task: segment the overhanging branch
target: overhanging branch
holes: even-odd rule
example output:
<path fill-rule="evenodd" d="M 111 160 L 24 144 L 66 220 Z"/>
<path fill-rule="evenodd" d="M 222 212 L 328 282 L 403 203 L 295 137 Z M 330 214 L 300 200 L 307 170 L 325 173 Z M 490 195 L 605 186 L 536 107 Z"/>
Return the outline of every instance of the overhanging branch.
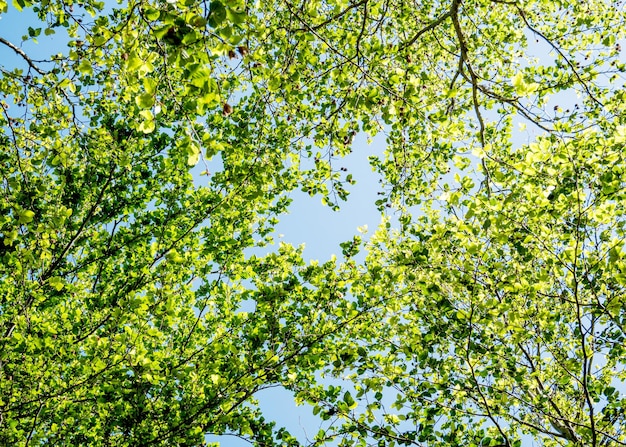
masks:
<path fill-rule="evenodd" d="M 33 70 L 42 75 L 46 74 L 46 72 L 38 67 L 28 55 L 20 48 L 16 46 L 11 42 L 7 40 L 0 36 L 0 43 L 1 43 L 10 48 L 17 54 L 22 57 Z"/>

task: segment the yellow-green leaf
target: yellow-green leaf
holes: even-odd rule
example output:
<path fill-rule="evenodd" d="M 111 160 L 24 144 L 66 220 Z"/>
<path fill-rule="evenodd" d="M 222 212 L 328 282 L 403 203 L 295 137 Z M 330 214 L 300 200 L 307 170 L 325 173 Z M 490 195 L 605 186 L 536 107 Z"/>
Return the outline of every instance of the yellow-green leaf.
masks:
<path fill-rule="evenodd" d="M 21 225 L 22 224 L 28 223 L 32 221 L 35 215 L 34 211 L 28 210 L 23 210 L 18 212 L 18 221 Z"/>
<path fill-rule="evenodd" d="M 155 101 L 154 97 L 152 94 L 148 93 L 144 93 L 136 97 L 135 100 L 136 103 L 140 108 L 147 109 L 153 106 Z"/>

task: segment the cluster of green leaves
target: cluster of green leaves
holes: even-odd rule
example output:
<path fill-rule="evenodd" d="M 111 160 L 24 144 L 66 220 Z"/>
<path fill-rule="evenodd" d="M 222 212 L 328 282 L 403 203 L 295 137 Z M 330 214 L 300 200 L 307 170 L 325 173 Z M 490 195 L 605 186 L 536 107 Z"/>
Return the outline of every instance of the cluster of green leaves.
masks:
<path fill-rule="evenodd" d="M 244 294 L 241 284 L 283 264 L 293 271 L 297 255 L 289 251 L 262 262 L 244 258 L 244 248 L 267 242 L 270 229 L 289 202 L 286 194 L 298 185 L 297 166 L 288 156 L 289 133 L 281 139 L 274 137 L 273 117 L 257 112 L 265 106 L 251 102 L 228 116 L 226 103 L 241 84 L 223 49 L 240 42 L 245 31 L 243 5 L 213 2 L 208 10 L 201 4 L 130 4 L 109 14 L 99 11 L 103 6 L 47 2 L 36 6 L 40 18 L 53 29 L 64 27 L 70 39 L 67 54 L 53 55 L 50 68 L 16 48 L 17 68 L 2 72 L 3 113 L 0 283 L 2 340 L 1 444 L 100 445 L 202 445 L 205 434 L 230 432 L 261 440 L 271 435 L 271 427 L 254 407 L 254 393 L 277 382 L 277 374 L 321 332 L 299 323 L 303 311 L 295 313 L 292 305 L 275 315 L 260 304 L 252 318 L 241 311 L 244 299 L 261 299 L 264 290 Z M 219 156 L 220 170 L 195 180 L 190 171 L 192 166 Z M 262 318 L 266 313 L 294 329 L 294 337 L 280 337 Z M 296 306 L 308 306 L 315 292 Z M 84 11 L 95 16 L 88 24 Z"/>
<path fill-rule="evenodd" d="M 355 433 L 357 439 L 344 445 L 360 445 L 365 437 L 411 445 L 523 445 L 524 440 L 534 439 L 544 445 L 620 445 L 625 442 L 623 428 L 626 422 L 624 334 L 624 228 L 623 137 L 623 125 L 586 133 L 573 140 L 546 136 L 514 153 L 502 151 L 486 164 L 496 185 L 507 185 L 498 191 L 486 189 L 467 198 L 449 198 L 398 232 L 380 229 L 371 242 L 369 273 L 352 288 L 367 303 L 380 306 L 375 318 L 360 326 L 358 342 L 343 342 L 333 350 L 357 354 L 352 362 L 329 365 L 328 373 L 353 380 L 359 407 L 342 412 L 337 403 L 317 395 L 317 406 L 339 408 L 345 420 L 339 432 Z M 389 298 L 380 303 L 383 292 Z"/>
<path fill-rule="evenodd" d="M 280 384 L 326 423 L 310 444 L 519 446 L 530 438 L 544 445 L 626 445 L 625 359 L 624 149 L 626 126 L 620 45 L 626 31 L 622 2 L 603 0 L 581 2 L 472 0 L 427 1 L 417 4 L 391 0 L 242 1 L 132 0 L 116 7 L 94 1 L 14 1 L 16 11 L 33 10 L 41 22 L 26 28 L 23 41 L 66 34 L 67 48 L 45 60 L 34 60 L 18 44 L 0 36 L 0 47 L 13 55 L 0 68 L 0 132 L 0 443 L 8 445 L 202 445 L 206 434 L 233 434 L 259 445 L 298 445 L 303 442 L 265 418 L 254 399 L 257 392 Z M 351 172 L 337 166 L 359 132 L 386 135 L 386 153 L 369 161 L 383 178 L 377 207 L 393 213 L 370 238 L 363 259 L 361 237 L 341 244 L 344 262 L 305 263 L 301 249 L 284 244 L 262 257 L 255 250 L 272 242 L 272 230 L 291 202 L 289 193 L 299 188 L 337 209 L 354 182 Z M 526 145 L 516 144 L 514 127 L 520 120 L 540 135 Z"/>

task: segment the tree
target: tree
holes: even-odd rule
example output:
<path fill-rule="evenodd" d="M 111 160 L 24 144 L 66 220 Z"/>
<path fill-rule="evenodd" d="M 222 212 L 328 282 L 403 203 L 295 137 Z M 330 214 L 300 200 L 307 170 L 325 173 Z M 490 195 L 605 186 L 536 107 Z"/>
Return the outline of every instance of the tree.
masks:
<path fill-rule="evenodd" d="M 299 184 L 300 176 L 286 145 L 292 137 L 288 132 L 275 136 L 274 117 L 262 113 L 263 102 L 233 111 L 226 99 L 242 84 L 227 57 L 213 57 L 225 43 L 214 31 L 223 20 L 226 27 L 243 21 L 245 13 L 213 4 L 210 20 L 193 13 L 203 6 L 131 4 L 106 14 L 101 3 L 49 3 L 34 5 L 16 2 L 18 8 L 34 6 L 45 34 L 67 32 L 69 53 L 54 54 L 49 61 L 35 61 L 16 44 L 3 38 L 2 44 L 24 62 L 2 72 L 3 111 L 2 192 L 2 274 L 1 443 L 5 445 L 201 445 L 206 433 L 233 433 L 266 443 L 272 427 L 253 405 L 256 391 L 276 384 L 290 362 L 335 329 L 334 319 L 306 322 L 313 312 L 322 312 L 332 298 L 318 299 L 329 286 L 322 285 L 306 294 L 294 271 L 301 262 L 297 249 L 286 247 L 263 260 L 244 255 L 244 249 L 265 243 L 277 216 L 289 204 L 287 193 Z M 201 158 L 220 157 L 223 168 L 195 179 L 189 171 Z M 255 313 L 242 312 L 243 300 L 256 300 Z M 242 285 L 252 277 L 259 288 L 243 290 Z M 286 295 L 303 294 L 303 299 L 281 302 Z M 308 274 L 313 279 L 331 267 L 327 266 Z M 30 37 L 37 37 L 42 30 L 31 26 Z"/>
<path fill-rule="evenodd" d="M 246 3 L 242 1 L 131 1 L 113 8 L 101 2 L 14 1 L 15 9 L 35 12 L 40 24 L 28 27 L 25 41 L 66 34 L 67 50 L 36 61 L 17 43 L 0 36 L 0 47 L 14 55 L 2 68 L 1 243 L 0 440 L 7 445 L 202 445 L 205 433 L 235 434 L 261 446 L 302 442 L 264 418 L 253 397 L 259 390 L 280 384 L 329 424 L 309 443 L 512 446 L 534 439 L 544 445 L 624 445 L 624 221 L 624 96 L 620 44 L 626 29 L 622 4 L 605 0 L 572 2 L 476 0 L 416 3 L 375 0 Z M 343 262 L 305 263 L 300 249 L 284 244 L 264 257 L 250 252 L 272 242 L 272 230 L 290 203 L 290 192 L 300 188 L 337 210 L 354 180 L 339 164 L 358 132 L 386 134 L 387 154 L 370 161 L 383 177 L 379 208 L 390 216 L 369 240 L 364 263 L 357 255 L 362 246 L 359 236 L 342 244 Z M 520 120 L 541 134 L 527 144 L 519 144 L 513 130 Z"/>
<path fill-rule="evenodd" d="M 517 152 L 491 152 L 498 161 L 485 162 L 496 183 L 506 188 L 485 190 L 462 200 L 458 190 L 450 193 L 424 215 L 395 234 L 381 229 L 372 242 L 368 274 L 355 285 L 363 303 L 380 302 L 376 316 L 359 327 L 359 341 L 342 338 L 332 350 L 359 353 L 349 362 L 328 366 L 328 374 L 349 377 L 354 383 L 354 404 L 341 412 L 346 421 L 339 430 L 388 443 L 426 445 L 525 445 L 534 439 L 542 445 L 623 445 L 625 441 L 624 352 L 623 204 L 619 198 L 623 193 L 623 144 L 622 130 L 591 131 L 575 139 L 544 137 Z M 322 409 L 340 405 L 320 389 L 312 395 L 308 385 L 299 392 Z M 320 438 L 333 435 L 325 431 Z"/>

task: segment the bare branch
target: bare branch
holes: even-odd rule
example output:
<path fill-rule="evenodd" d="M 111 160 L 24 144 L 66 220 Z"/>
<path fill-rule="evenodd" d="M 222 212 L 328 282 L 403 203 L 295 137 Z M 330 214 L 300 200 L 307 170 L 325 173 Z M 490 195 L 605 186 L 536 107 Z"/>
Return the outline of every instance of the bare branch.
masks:
<path fill-rule="evenodd" d="M 38 73 L 42 75 L 46 74 L 46 72 L 38 67 L 28 55 L 21 49 L 2 37 L 0 37 L 0 43 L 1 43 L 7 46 L 24 59 L 30 67 Z"/>
<path fill-rule="evenodd" d="M 447 19 L 451 17 L 452 13 L 452 9 L 454 8 L 454 4 L 458 4 L 458 2 L 454 0 L 452 8 L 446 12 L 434 21 L 429 24 L 423 28 L 408 41 L 401 45 L 398 50 L 401 51 L 407 48 L 415 43 L 421 36 L 427 32 L 432 30 L 438 26 Z"/>

